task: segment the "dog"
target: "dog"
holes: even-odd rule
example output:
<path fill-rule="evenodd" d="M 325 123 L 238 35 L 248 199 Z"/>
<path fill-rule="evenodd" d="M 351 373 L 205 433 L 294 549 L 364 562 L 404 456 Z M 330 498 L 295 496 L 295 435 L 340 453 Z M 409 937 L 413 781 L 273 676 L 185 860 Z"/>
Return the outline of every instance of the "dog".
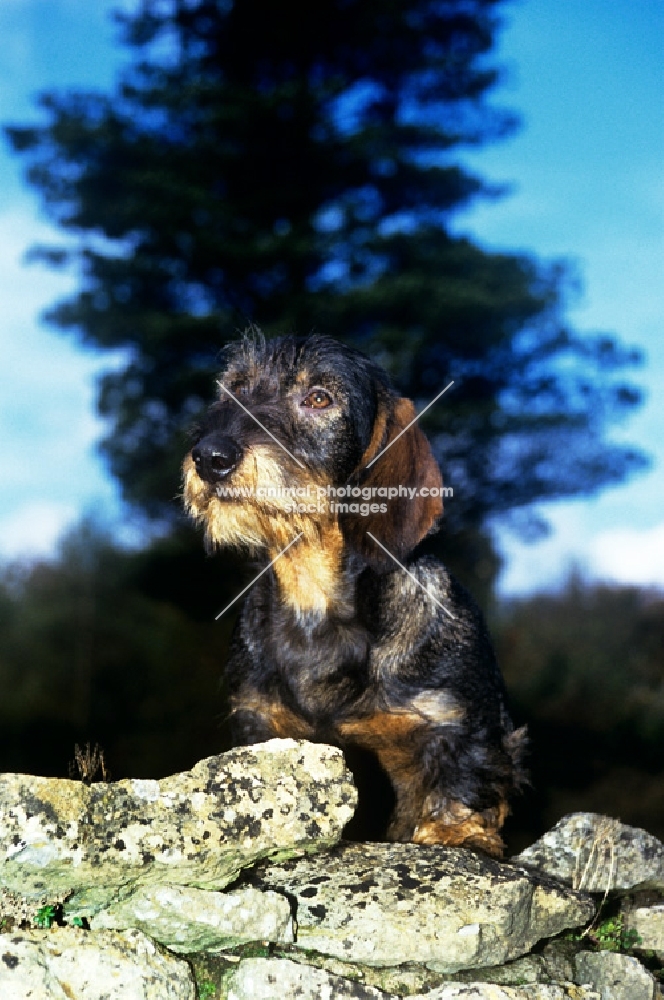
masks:
<path fill-rule="evenodd" d="M 442 477 L 428 442 L 417 422 L 413 403 L 395 393 L 385 372 L 362 353 L 321 334 L 266 340 L 256 333 L 231 346 L 219 382 L 219 396 L 200 422 L 183 465 L 185 509 L 204 527 L 208 547 L 232 546 L 270 561 L 248 593 L 234 631 L 226 672 L 233 745 L 246 745 L 282 736 L 338 745 L 348 756 L 369 757 L 388 780 L 394 805 L 386 835 L 388 840 L 470 847 L 500 857 L 504 847 L 499 833 L 509 810 L 509 797 L 523 783 L 524 730 L 514 730 L 505 705 L 504 687 L 484 621 L 474 602 L 436 558 L 411 559 L 412 550 L 436 527 L 442 512 Z"/>

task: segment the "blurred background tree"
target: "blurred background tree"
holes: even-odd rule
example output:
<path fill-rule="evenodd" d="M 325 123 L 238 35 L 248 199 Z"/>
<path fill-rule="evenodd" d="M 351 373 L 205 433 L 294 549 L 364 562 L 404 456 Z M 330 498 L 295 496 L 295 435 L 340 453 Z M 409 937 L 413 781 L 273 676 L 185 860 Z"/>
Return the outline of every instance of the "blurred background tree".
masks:
<path fill-rule="evenodd" d="M 49 622 L 29 626 L 35 641 L 61 650 L 60 666 L 49 669 L 42 697 L 64 668 L 80 677 L 81 690 L 61 718 L 107 742 L 109 765 L 142 773 L 189 765 L 203 749 L 216 750 L 222 737 L 188 741 L 179 693 L 198 675 L 202 701 L 188 710 L 201 732 L 223 653 L 224 624 L 213 634 L 203 623 L 239 589 L 233 557 L 205 560 L 200 539 L 184 524 L 176 497 L 188 429 L 210 400 L 221 346 L 252 322 L 269 334 L 322 330 L 366 350 L 390 371 L 399 390 L 424 405 L 452 378 L 455 388 L 425 419 L 453 492 L 443 532 L 429 543 L 487 604 L 499 564 L 491 539 L 490 520 L 509 517 L 526 534 L 543 529 L 531 512 L 533 502 L 587 494 L 624 478 L 645 461 L 633 448 L 606 439 L 607 427 L 633 409 L 641 397 L 625 374 L 639 356 L 609 335 L 582 336 L 567 328 L 563 313 L 574 277 L 561 262 L 543 263 L 525 255 L 492 252 L 455 233 L 457 216 L 474 199 L 503 193 L 463 168 L 462 149 L 506 137 L 518 124 L 514 116 L 489 102 L 500 75 L 491 58 L 502 0 L 323 0 L 309 7 L 287 0 L 139 0 L 133 13 L 119 16 L 130 60 L 113 93 L 42 94 L 43 125 L 7 127 L 8 140 L 27 162 L 27 177 L 66 236 L 62 246 L 35 247 L 32 255 L 54 266 L 77 266 L 81 275 L 77 295 L 54 306 L 48 318 L 99 350 L 124 350 L 126 361 L 101 378 L 98 409 L 110 422 L 103 448 L 128 500 L 159 525 L 164 536 L 139 554 L 123 553 L 96 537 L 70 539 L 56 568 L 37 567 L 19 584 L 7 584 L 6 597 L 36 616 L 40 586 L 62 595 L 48 611 L 61 624 L 85 620 L 87 631 L 53 646 Z M 182 741 L 146 740 L 149 711 Z M 99 714 L 98 698 L 117 706 L 123 734 Z M 103 629 L 116 601 L 117 652 Z M 67 581 L 70 568 L 86 597 L 76 598 Z M 38 672 L 51 660 L 30 654 Z M 96 560 L 93 585 L 86 559 Z M 132 763 L 123 748 L 134 740 Z"/>
<path fill-rule="evenodd" d="M 357 344 L 383 362 L 404 394 L 426 402 L 453 378 L 454 392 L 430 414 L 428 425 L 458 499 L 449 505 L 447 536 L 464 535 L 462 573 L 492 579 L 491 549 L 470 539 L 485 532 L 486 521 L 541 500 L 588 493 L 621 479 L 641 462 L 634 450 L 605 439 L 606 424 L 634 406 L 640 395 L 623 377 L 623 369 L 638 358 L 610 337 L 578 337 L 560 318 L 569 276 L 561 263 L 543 264 L 525 256 L 491 253 L 452 233 L 452 220 L 473 198 L 499 193 L 460 165 L 460 148 L 500 139 L 516 126 L 515 118 L 487 101 L 500 75 L 489 59 L 498 25 L 498 0 L 324 0 L 306 9 L 289 0 L 275 5 L 268 0 L 142 0 L 134 14 L 121 17 L 132 60 L 114 94 L 43 94 L 44 126 L 8 128 L 9 139 L 29 163 L 28 178 L 75 247 L 36 247 L 32 253 L 56 265 L 75 258 L 81 269 L 80 292 L 51 311 L 50 319 L 98 349 L 127 349 L 127 364 L 102 379 L 98 407 L 111 421 L 104 448 L 127 498 L 154 516 L 177 520 L 176 494 L 187 429 L 211 398 L 214 371 L 222 342 L 253 322 L 268 333 L 324 331 Z"/>
<path fill-rule="evenodd" d="M 217 599 L 211 561 L 204 566 L 209 587 L 208 603 L 195 607 L 186 601 L 161 600 L 150 582 L 165 557 L 178 563 L 177 541 L 156 551 L 129 553 L 121 550 L 93 523 L 85 521 L 63 540 L 58 561 L 5 568 L 0 575 L 0 624 L 4 633 L 0 661 L 0 769 L 65 776 L 75 743 L 99 742 L 105 750 L 112 777 L 160 775 L 173 772 L 219 749 L 219 705 L 215 705 L 221 664 L 229 638 L 231 621 L 214 622 Z"/>
<path fill-rule="evenodd" d="M 580 576 L 574 572 L 562 592 L 503 602 L 493 623 L 493 633 L 516 714 L 527 721 L 533 748 L 531 763 L 532 790 L 517 806 L 513 832 L 523 846 L 541 830 L 551 827 L 563 814 L 579 810 L 610 814 L 664 837 L 664 595 L 632 587 L 584 584 Z"/>

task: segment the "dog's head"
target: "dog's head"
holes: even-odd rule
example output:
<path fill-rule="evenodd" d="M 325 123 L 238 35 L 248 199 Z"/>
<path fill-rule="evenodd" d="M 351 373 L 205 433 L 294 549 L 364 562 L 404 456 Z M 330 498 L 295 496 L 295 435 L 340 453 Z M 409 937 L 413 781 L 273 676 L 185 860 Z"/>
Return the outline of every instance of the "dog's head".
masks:
<path fill-rule="evenodd" d="M 202 421 L 184 465 L 184 498 L 189 513 L 205 525 L 207 541 L 213 545 L 239 545 L 253 549 L 278 550 L 302 532 L 311 542 L 322 537 L 325 527 L 337 524 L 345 545 L 379 569 L 394 563 L 371 538 L 368 531 L 398 558 L 403 558 L 432 528 L 442 512 L 440 472 L 425 437 L 417 424 L 413 403 L 393 393 L 386 374 L 365 355 L 326 336 L 314 335 L 303 339 L 289 337 L 266 341 L 260 337 L 247 338 L 228 349 L 226 366 L 219 379 L 219 396 Z"/>

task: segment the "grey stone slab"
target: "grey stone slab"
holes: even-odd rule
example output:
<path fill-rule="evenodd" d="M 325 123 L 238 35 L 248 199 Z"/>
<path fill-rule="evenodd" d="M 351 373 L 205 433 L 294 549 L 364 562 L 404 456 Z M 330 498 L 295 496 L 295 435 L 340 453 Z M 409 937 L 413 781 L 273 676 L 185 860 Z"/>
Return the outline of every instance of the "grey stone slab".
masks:
<path fill-rule="evenodd" d="M 581 985 L 587 985 L 596 990 L 601 1000 L 657 1000 L 661 996 L 656 981 L 637 959 L 623 954 L 606 951 L 597 952 L 581 952 L 575 958 L 576 982 Z"/>
<path fill-rule="evenodd" d="M 641 885 L 664 887 L 664 844 L 644 830 L 626 825 L 615 819 L 595 813 L 579 812 L 565 816 L 539 840 L 512 860 L 516 864 L 530 866 L 555 877 L 576 888 L 594 892 L 629 889 Z"/>
<path fill-rule="evenodd" d="M 188 965 L 162 949 L 138 930 L 122 932 L 103 931 L 97 933 L 66 927 L 42 931 L 22 931 L 0 936 L 0 997 L 4 1000 L 110 1000 L 186 1000 L 196 1000 L 195 982 Z"/>
<path fill-rule="evenodd" d="M 655 951 L 660 959 L 664 961 L 664 903 L 645 907 L 639 907 L 626 913 L 625 918 L 625 929 L 633 931 L 640 937 L 637 946 L 640 949 Z"/>
<path fill-rule="evenodd" d="M 287 944 L 293 941 L 293 923 L 290 904 L 284 896 L 273 892 L 263 892 L 251 887 L 229 892 L 218 892 L 178 886 L 150 886 L 142 889 L 127 899 L 100 913 L 91 920 L 91 927 L 119 929 L 137 927 L 176 953 L 192 953 L 200 951 L 218 951 L 257 941 L 263 941 Z"/>
<path fill-rule="evenodd" d="M 296 997 L 300 1000 L 401 1000 L 397 996 L 330 973 L 322 969 L 315 968 L 285 959 L 257 959 L 245 959 L 227 981 L 227 1000 L 288 1000 Z"/>
<path fill-rule="evenodd" d="M 356 791 L 339 749 L 295 740 L 274 740 L 199 761 L 192 770 L 158 780 L 136 779 L 87 786 L 79 782 L 14 774 L 0 775 L 0 885 L 27 898 L 79 890 L 79 911 L 93 914 L 117 895 L 116 889 L 124 885 L 171 884 L 222 889 L 247 865 L 266 856 L 287 857 L 336 843 L 356 804 Z"/>
<path fill-rule="evenodd" d="M 446 972 L 502 963 L 526 953 L 539 940 L 590 920 L 595 910 L 592 901 L 553 880 L 530 874 L 521 868 L 484 857 L 467 850 L 415 844 L 339 844 L 319 859 L 301 858 L 278 864 L 262 863 L 251 873 L 252 882 L 260 888 L 284 892 L 297 901 L 297 928 L 296 947 L 320 952 L 343 960 L 377 966 L 395 966 L 404 963 L 423 963 L 435 971 Z"/>

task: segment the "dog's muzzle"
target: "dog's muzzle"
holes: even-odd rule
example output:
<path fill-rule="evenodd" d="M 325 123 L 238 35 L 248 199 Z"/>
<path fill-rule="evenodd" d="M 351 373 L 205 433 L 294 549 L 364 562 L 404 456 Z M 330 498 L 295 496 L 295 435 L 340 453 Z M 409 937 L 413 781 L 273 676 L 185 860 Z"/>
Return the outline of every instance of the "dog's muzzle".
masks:
<path fill-rule="evenodd" d="M 240 461 L 242 454 L 240 447 L 229 437 L 213 434 L 202 439 L 192 450 L 191 454 L 199 477 L 206 482 L 214 484 L 228 476 Z"/>

